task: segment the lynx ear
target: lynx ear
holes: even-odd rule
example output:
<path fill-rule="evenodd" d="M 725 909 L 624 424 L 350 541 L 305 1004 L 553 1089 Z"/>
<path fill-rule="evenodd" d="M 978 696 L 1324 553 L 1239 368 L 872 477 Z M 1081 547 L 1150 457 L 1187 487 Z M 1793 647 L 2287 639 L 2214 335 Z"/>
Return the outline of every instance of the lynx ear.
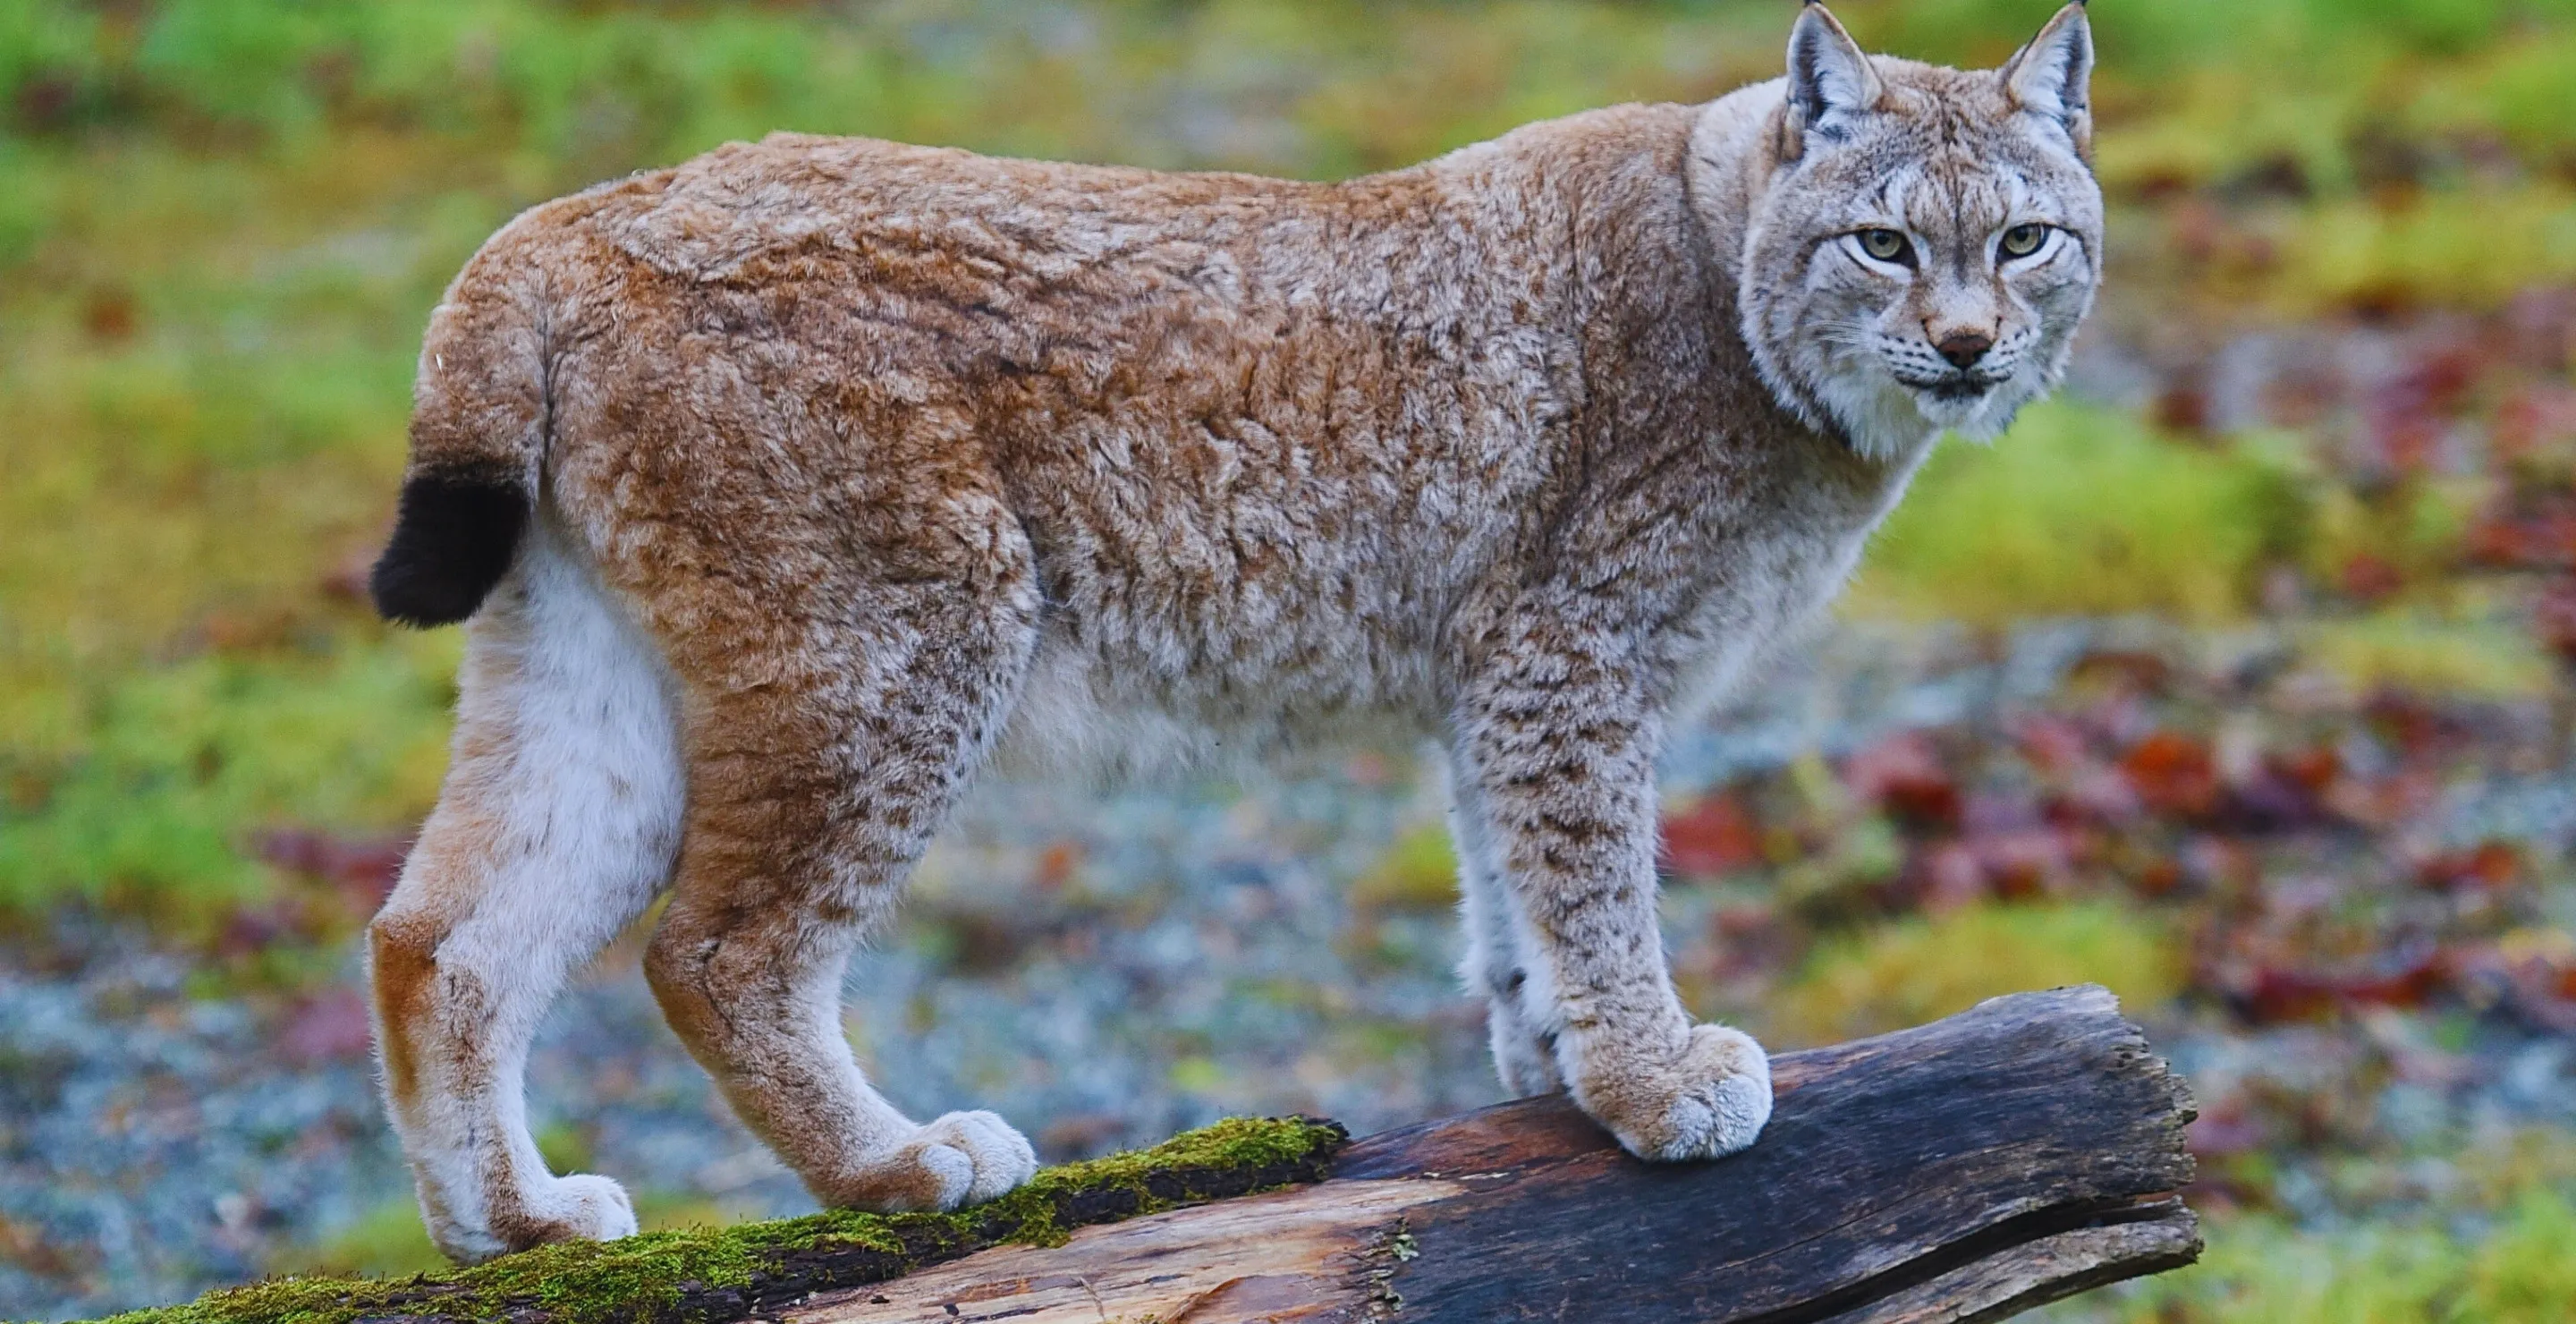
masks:
<path fill-rule="evenodd" d="M 2034 39 L 2007 62 L 1998 73 L 2015 107 L 2050 118 L 2063 126 L 2081 154 L 2089 155 L 2092 129 L 2089 105 L 2089 79 L 2094 63 L 2094 50 L 2084 0 L 2077 0 L 2061 9 Z"/>
<path fill-rule="evenodd" d="M 1820 133 L 1830 138 L 1843 137 L 1849 120 L 1876 107 L 1884 87 L 1866 55 L 1822 4 L 1808 0 L 1794 27 L 1788 51 L 1788 106 L 1792 128 L 1801 133 Z"/>

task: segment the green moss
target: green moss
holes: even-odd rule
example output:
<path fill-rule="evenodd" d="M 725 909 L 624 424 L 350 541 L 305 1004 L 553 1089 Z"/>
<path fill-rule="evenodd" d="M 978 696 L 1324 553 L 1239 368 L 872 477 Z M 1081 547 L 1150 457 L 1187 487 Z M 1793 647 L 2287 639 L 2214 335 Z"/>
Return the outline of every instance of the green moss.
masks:
<path fill-rule="evenodd" d="M 1334 1122 L 1290 1119 L 1233 1119 L 1179 1136 L 1149 1149 L 1050 1168 L 999 1200 L 950 1214 L 874 1214 L 843 1210 L 730 1228 L 652 1232 L 612 1242 L 575 1242 L 543 1247 L 470 1268 L 389 1280 L 319 1277 L 278 1279 L 211 1293 L 190 1304 L 116 1316 L 116 1324 L 338 1324 L 397 1310 L 408 1318 L 560 1324 L 719 1319 L 815 1290 L 879 1281 L 1000 1243 L 1059 1245 L 1074 1228 L 1321 1178 L 1325 1163 L 1347 1134 Z"/>
<path fill-rule="evenodd" d="M 1438 823 L 1421 826 L 1403 835 L 1369 871 L 1354 881 L 1349 900 L 1355 910 L 1369 914 L 1389 912 L 1443 913 L 1456 903 L 1457 863 L 1448 829 Z"/>
<path fill-rule="evenodd" d="M 2054 402 L 2030 408 L 2011 432 L 1990 446 L 1945 442 L 1876 540 L 1843 610 L 1858 617 L 1998 623 L 2032 616 L 2158 613 L 2199 622 L 2231 621 L 2244 613 L 2260 566 L 2296 537 L 2301 509 L 2289 475 L 2266 457 L 2243 449 L 2209 450 L 2172 444 L 2135 416 L 2076 403 Z"/>
<path fill-rule="evenodd" d="M 2184 954 L 2153 916 L 2120 905 L 2097 902 L 2064 905 L 1976 904 L 1942 915 L 1906 920 L 1820 945 L 1774 1006 L 1775 1028 L 1793 1042 L 1831 1042 L 1933 1021 L 2002 994 L 2088 982 L 2106 985 L 2133 1011 L 2154 1007 L 2180 991 Z"/>

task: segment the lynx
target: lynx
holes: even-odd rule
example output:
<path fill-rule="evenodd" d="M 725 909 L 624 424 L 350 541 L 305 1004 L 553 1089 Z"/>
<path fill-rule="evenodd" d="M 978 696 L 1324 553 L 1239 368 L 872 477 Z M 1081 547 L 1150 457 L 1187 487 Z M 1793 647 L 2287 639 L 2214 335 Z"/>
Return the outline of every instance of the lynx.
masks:
<path fill-rule="evenodd" d="M 1701 105 L 1626 105 L 1533 125 L 1411 168 L 1335 184 L 1002 160 L 876 141 L 780 134 L 535 207 L 493 236 L 450 287 L 427 327 L 397 527 L 372 583 L 384 615 L 420 627 L 471 619 L 450 772 L 369 944 L 382 1086 L 437 1243 L 459 1260 L 636 1229 L 628 1196 L 607 1177 L 549 1173 L 523 1115 L 523 1059 L 541 1014 L 574 969 L 667 893 L 644 970 L 667 1019 L 747 1123 L 831 1206 L 938 1211 L 1002 1194 L 1034 1172 L 1032 1146 L 989 1111 L 911 1121 L 870 1088 L 841 1032 L 842 973 L 973 776 L 1000 751 L 1083 765 L 1297 746 L 1359 723 L 1418 731 L 1446 782 L 1461 868 L 1466 984 L 1487 1002 L 1494 1064 L 1513 1094 L 1560 1090 L 1642 1159 L 1707 1160 L 1753 1144 L 1772 1108 L 1766 1054 L 1743 1032 L 1693 1021 L 1676 996 L 1658 936 L 1654 767 L 1663 736 L 1830 598 L 1941 433 L 1993 434 L 2058 379 L 2101 275 L 2102 203 L 2089 166 L 2091 35 L 2073 4 L 1999 70 L 1964 72 L 1864 54 L 1823 7 L 1796 18 L 1786 76 Z"/>

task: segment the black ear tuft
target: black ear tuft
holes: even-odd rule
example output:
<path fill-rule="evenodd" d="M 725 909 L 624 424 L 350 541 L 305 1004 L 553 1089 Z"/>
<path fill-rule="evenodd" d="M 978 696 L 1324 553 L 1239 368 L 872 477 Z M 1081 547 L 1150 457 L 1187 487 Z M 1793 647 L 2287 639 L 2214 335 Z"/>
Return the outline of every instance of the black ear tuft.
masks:
<path fill-rule="evenodd" d="M 531 494 L 519 481 L 454 475 L 413 476 L 402 488 L 395 532 L 371 574 L 371 593 L 379 613 L 388 620 L 421 628 L 467 620 L 509 569 L 532 508 Z"/>

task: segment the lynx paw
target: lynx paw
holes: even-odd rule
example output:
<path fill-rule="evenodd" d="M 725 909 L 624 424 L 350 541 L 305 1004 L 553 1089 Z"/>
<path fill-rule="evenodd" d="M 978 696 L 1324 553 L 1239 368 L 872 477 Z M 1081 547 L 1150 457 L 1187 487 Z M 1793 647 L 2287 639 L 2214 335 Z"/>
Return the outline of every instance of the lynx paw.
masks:
<path fill-rule="evenodd" d="M 441 1251 L 460 1264 L 473 1264 L 539 1245 L 570 1240 L 611 1240 L 636 1234 L 639 1225 L 630 1199 L 620 1184 L 604 1176 L 577 1174 L 559 1178 L 544 1178 L 521 1193 L 516 1215 L 492 1214 L 488 1226 L 470 1226 L 454 1221 L 435 1201 L 423 1201 L 430 1236 Z"/>
<path fill-rule="evenodd" d="M 1027 1181 L 1037 1170 L 1032 1145 L 998 1116 L 986 1111 L 949 1113 L 921 1127 L 911 1138 L 827 1191 L 817 1192 L 829 1203 L 884 1212 L 943 1212 L 996 1198 Z"/>
<path fill-rule="evenodd" d="M 1750 1147 L 1768 1121 L 1773 1101 L 1767 1055 L 1753 1039 L 1737 1030 L 1715 1025 L 1694 1026 L 1679 1058 L 1646 1066 L 1631 1059 L 1587 1080 L 1577 1097 L 1584 1110 L 1607 1127 L 1628 1151 L 1646 1160 L 1670 1162 L 1718 1158 Z"/>
<path fill-rule="evenodd" d="M 562 1234 L 550 1239 L 612 1240 L 636 1234 L 639 1224 L 630 1198 L 619 1183 L 602 1175 L 576 1174 L 559 1178 L 544 1198 L 549 1220 Z"/>
<path fill-rule="evenodd" d="M 1489 1045 L 1497 1077 L 1512 1097 L 1531 1097 L 1555 1092 L 1565 1087 L 1555 1058 L 1556 1037 L 1531 1030 L 1523 1021 L 1517 1003 L 1496 997 L 1488 1004 Z"/>

